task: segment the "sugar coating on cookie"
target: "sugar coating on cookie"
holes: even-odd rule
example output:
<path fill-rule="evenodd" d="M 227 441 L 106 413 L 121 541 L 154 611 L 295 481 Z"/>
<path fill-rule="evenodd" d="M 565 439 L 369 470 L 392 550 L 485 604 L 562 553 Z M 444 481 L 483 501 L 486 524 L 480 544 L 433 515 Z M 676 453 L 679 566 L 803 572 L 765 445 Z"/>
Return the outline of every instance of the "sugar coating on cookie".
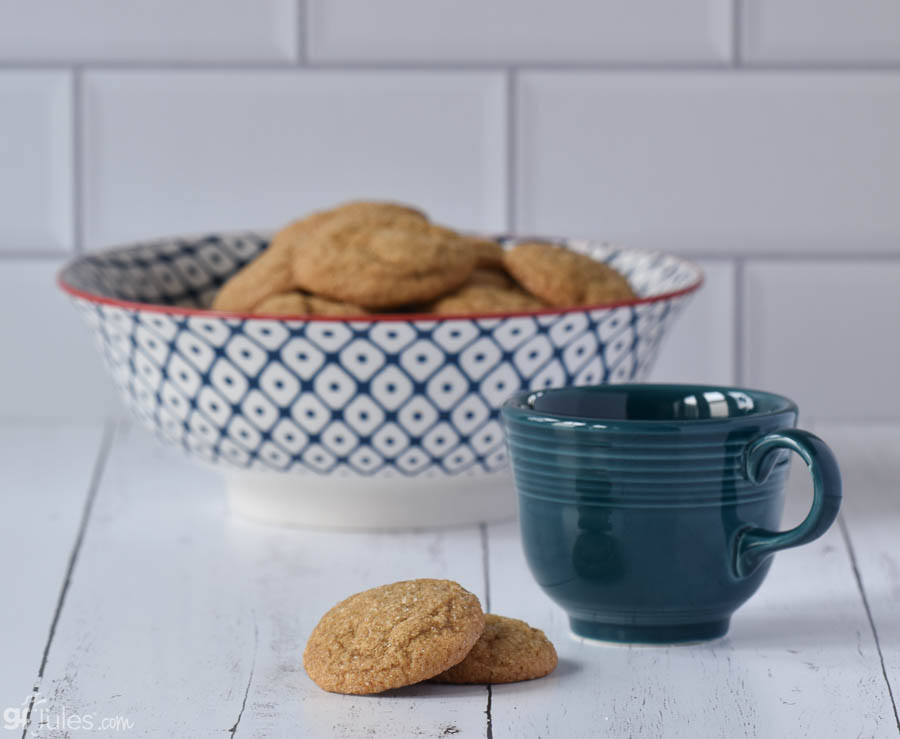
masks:
<path fill-rule="evenodd" d="M 536 298 L 517 287 L 500 287 L 484 284 L 467 284 L 456 291 L 439 299 L 428 306 L 426 311 L 440 315 L 454 315 L 504 313 L 539 310 L 548 307 Z"/>
<path fill-rule="evenodd" d="M 370 589 L 352 596 L 337 604 L 322 617 L 310 636 L 303 655 L 304 666 L 309 676 L 319 687 L 331 692 L 354 694 L 370 694 L 419 682 L 431 678 L 461 661 L 476 642 L 484 629 L 484 616 L 478 598 L 451 580 L 420 579 L 399 582 Z"/>
<path fill-rule="evenodd" d="M 600 304 L 633 299 L 637 297 L 624 277 L 606 264 L 558 245 L 536 242 L 519 243 L 504 254 L 504 263 L 510 274 L 529 292 L 555 307 L 570 307 Z"/>
<path fill-rule="evenodd" d="M 545 676 L 554 670 L 558 662 L 556 650 L 543 631 L 531 627 L 523 621 L 493 614 L 486 614 L 484 632 L 466 657 L 461 662 L 433 678 L 434 682 L 455 683 L 505 683 L 533 679 Z"/>
<path fill-rule="evenodd" d="M 453 290 L 468 279 L 478 262 L 475 250 L 456 232 L 404 214 L 373 217 L 347 214 L 334 218 L 317 230 L 294 253 L 294 279 L 303 289 L 336 300 L 357 304 L 369 309 L 384 309 L 430 300 Z"/>
<path fill-rule="evenodd" d="M 262 301 L 254 308 L 253 313 L 259 315 L 286 316 L 360 316 L 369 312 L 364 309 L 349 303 L 344 303 L 302 293 L 298 291 L 293 291 L 270 296 Z"/>

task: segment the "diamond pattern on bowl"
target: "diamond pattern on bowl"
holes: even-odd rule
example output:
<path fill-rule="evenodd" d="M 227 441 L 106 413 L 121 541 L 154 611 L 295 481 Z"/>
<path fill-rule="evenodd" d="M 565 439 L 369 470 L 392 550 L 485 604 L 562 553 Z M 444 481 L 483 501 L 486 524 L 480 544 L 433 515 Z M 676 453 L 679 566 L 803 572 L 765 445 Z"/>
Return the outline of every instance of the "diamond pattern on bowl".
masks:
<path fill-rule="evenodd" d="M 359 395 L 348 403 L 343 413 L 344 418 L 359 435 L 370 436 L 383 424 L 385 417 L 385 411 L 369 395 Z"/>
<path fill-rule="evenodd" d="M 475 381 L 479 380 L 503 358 L 503 353 L 494 340 L 487 337 L 482 337 L 465 348 L 459 355 L 459 365 L 465 375 Z"/>
<path fill-rule="evenodd" d="M 443 366 L 446 360 L 446 355 L 435 343 L 424 339 L 418 339 L 399 354 L 399 366 L 414 380 L 418 382 L 424 381 L 438 369 Z"/>
<path fill-rule="evenodd" d="M 440 459 L 458 444 L 459 440 L 459 435 L 451 424 L 443 421 L 433 426 L 422 438 L 421 443 L 422 447 L 435 459 Z"/>

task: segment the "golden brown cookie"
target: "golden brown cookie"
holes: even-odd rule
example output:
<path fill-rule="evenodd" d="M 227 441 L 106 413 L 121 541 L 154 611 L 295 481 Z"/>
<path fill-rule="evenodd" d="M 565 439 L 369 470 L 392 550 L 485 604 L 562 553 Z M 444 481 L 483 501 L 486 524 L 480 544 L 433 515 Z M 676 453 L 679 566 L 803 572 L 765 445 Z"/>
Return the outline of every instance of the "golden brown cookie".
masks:
<path fill-rule="evenodd" d="M 554 670 L 558 662 L 557 654 L 553 645 L 541 630 L 533 628 L 523 621 L 486 613 L 484 632 L 464 659 L 458 664 L 433 678 L 434 682 L 453 683 L 506 683 L 543 677 Z"/>
<path fill-rule="evenodd" d="M 267 297 L 295 290 L 298 286 L 294 278 L 292 254 L 317 228 L 335 218 L 347 216 L 360 219 L 402 217 L 427 222 L 426 216 L 416 209 L 395 203 L 374 201 L 351 201 L 328 210 L 315 212 L 282 228 L 273 238 L 268 248 L 229 279 L 220 289 L 213 301 L 212 308 L 216 310 L 245 313 L 253 311 Z"/>
<path fill-rule="evenodd" d="M 637 297 L 624 277 L 606 264 L 560 246 L 544 243 L 533 242 L 519 244 L 505 253 L 504 259 L 507 270 L 525 289 L 553 306 L 564 307 L 600 304 L 633 299 Z"/>
<path fill-rule="evenodd" d="M 506 289 L 516 287 L 515 283 L 509 275 L 501 269 L 477 267 L 472 274 L 464 287 L 470 285 L 488 286 Z"/>
<path fill-rule="evenodd" d="M 311 679 L 325 691 L 351 694 L 370 694 L 419 682 L 432 677 L 460 662 L 476 642 L 484 629 L 484 616 L 478 598 L 451 580 L 419 579 L 393 583 L 358 593 L 337 604 L 322 617 L 310 636 L 303 655 L 304 666 Z"/>
<path fill-rule="evenodd" d="M 453 290 L 466 281 L 473 271 L 477 260 L 476 252 L 455 232 L 408 215 L 369 217 L 346 214 L 334 218 L 310 235 L 293 254 L 294 280 L 305 290 L 336 300 L 357 304 L 369 309 L 384 309 L 430 300 Z"/>
<path fill-rule="evenodd" d="M 467 237 L 465 239 L 472 247 L 475 251 L 478 259 L 477 264 L 478 268 L 490 268 L 504 270 L 504 251 L 500 244 L 492 240 L 476 237 Z"/>
<path fill-rule="evenodd" d="M 295 245 L 331 217 L 330 212 L 313 213 L 306 218 L 293 222 L 279 231 L 264 251 L 225 282 L 216 295 L 211 307 L 216 310 L 245 313 L 250 312 L 263 300 L 270 295 L 287 292 L 295 288 L 293 276 L 291 255 Z"/>
<path fill-rule="evenodd" d="M 536 298 L 517 287 L 506 288 L 480 284 L 466 284 L 455 292 L 438 299 L 425 308 L 425 312 L 446 315 L 457 314 L 461 315 L 472 314 L 505 313 L 538 310 L 548 307 Z"/>
<path fill-rule="evenodd" d="M 369 312 L 364 309 L 351 304 L 334 301 L 296 291 L 271 295 L 258 304 L 253 310 L 253 314 L 284 316 L 294 315 L 307 316 L 360 316 Z"/>

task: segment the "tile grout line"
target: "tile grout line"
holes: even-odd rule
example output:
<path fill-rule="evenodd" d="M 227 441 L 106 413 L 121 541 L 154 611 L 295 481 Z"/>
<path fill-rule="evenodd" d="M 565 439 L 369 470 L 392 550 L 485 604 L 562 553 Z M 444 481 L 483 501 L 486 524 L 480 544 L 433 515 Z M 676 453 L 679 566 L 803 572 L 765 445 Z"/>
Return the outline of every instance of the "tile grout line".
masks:
<path fill-rule="evenodd" d="M 739 258 L 734 261 L 735 268 L 733 290 L 734 288 L 733 303 L 734 315 L 733 320 L 734 324 L 733 347 L 733 378 L 736 385 L 741 386 L 745 383 L 745 372 L 744 367 L 746 338 L 744 321 L 745 309 L 745 291 L 744 287 L 745 265 L 743 259 Z"/>
<path fill-rule="evenodd" d="M 83 79 L 82 69 L 75 65 L 72 69 L 72 123 L 71 127 L 72 145 L 72 191 L 73 245 L 75 254 L 81 254 L 84 250 L 83 205 L 82 176 L 83 165 L 82 136 L 82 107 Z"/>
<path fill-rule="evenodd" d="M 732 12 L 731 23 L 731 66 L 734 68 L 739 68 L 743 66 L 743 58 L 742 33 L 744 24 L 742 0 L 732 0 L 731 8 Z"/>
<path fill-rule="evenodd" d="M 506 70 L 505 81 L 506 137 L 506 215 L 506 232 L 512 234 L 516 233 L 516 208 L 517 144 L 516 140 L 517 130 L 517 98 L 516 94 L 517 74 L 515 69 L 510 68 Z"/>
<path fill-rule="evenodd" d="M 480 523 L 479 527 L 481 543 L 483 577 L 484 581 L 485 595 L 484 611 L 487 613 L 491 611 L 490 592 L 489 544 L 488 530 L 486 523 Z M 486 739 L 493 739 L 492 704 L 492 685 L 487 683 L 486 687 L 487 697 L 486 707 L 484 712 L 486 717 Z"/>
<path fill-rule="evenodd" d="M 889 695 L 898 732 L 900 734 L 900 716 L 887 672 L 879 637 L 865 589 L 863 585 L 854 548 L 852 543 L 847 525 L 843 515 L 838 515 L 838 522 L 841 533 L 849 554 L 853 573 L 874 640 L 880 663 L 882 673 Z"/>
<path fill-rule="evenodd" d="M 31 725 L 31 717 L 36 697 L 39 693 L 50 651 L 74 573 L 98 492 L 110 454 L 116 427 L 115 422 L 107 422 L 92 472 L 78 530 L 69 559 L 45 644 L 36 680 L 29 701 L 22 738 L 25 739 Z"/>
<path fill-rule="evenodd" d="M 774 74 L 786 73 L 831 74 L 892 74 L 900 72 L 900 61 L 869 62 L 777 62 L 755 61 L 747 64 L 742 58 L 739 66 L 734 66 L 733 61 L 712 60 L 704 62 L 673 60 L 625 61 L 608 60 L 591 62 L 511 60 L 500 62 L 493 60 L 457 60 L 444 62 L 424 60 L 409 60 L 311 61 L 305 53 L 306 65 L 312 69 L 343 71 L 448 71 L 452 72 L 479 71 L 494 71 L 500 66 L 528 72 L 570 72 L 678 74 L 700 72 L 726 76 L 751 75 L 755 73 Z M 129 59 L 116 60 L 95 58 L 76 61 L 41 59 L 26 61 L 0 61 L 0 70 L 69 69 L 74 65 L 93 71 L 115 70 L 156 71 L 272 71 L 291 71 L 298 67 L 296 58 L 281 62 L 268 60 L 149 60 Z"/>
<path fill-rule="evenodd" d="M 296 9 L 295 27 L 297 32 L 296 50 L 297 56 L 297 65 L 302 67 L 308 64 L 307 52 L 309 35 L 307 31 L 309 18 L 308 5 L 306 0 L 296 0 L 295 10 Z"/>

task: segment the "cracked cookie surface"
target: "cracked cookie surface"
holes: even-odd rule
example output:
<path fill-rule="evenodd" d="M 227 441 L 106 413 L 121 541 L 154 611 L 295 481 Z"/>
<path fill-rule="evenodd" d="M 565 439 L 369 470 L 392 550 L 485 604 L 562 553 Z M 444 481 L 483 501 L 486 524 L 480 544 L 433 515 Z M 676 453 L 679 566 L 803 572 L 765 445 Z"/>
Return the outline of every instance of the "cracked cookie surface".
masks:
<path fill-rule="evenodd" d="M 336 300 L 352 303 L 374 310 L 396 307 L 430 300 L 453 290 L 466 281 L 475 269 L 478 257 L 471 244 L 451 230 L 405 214 L 376 217 L 347 214 L 331 220 L 313 233 L 293 254 L 294 280 L 302 289 Z"/>
<path fill-rule="evenodd" d="M 419 579 L 393 583 L 357 593 L 334 606 L 323 616 L 310 635 L 303 656 L 304 667 L 312 680 L 320 687 L 331 692 L 354 694 L 370 694 L 419 682 L 435 676 L 461 661 L 476 642 L 484 629 L 485 619 L 478 598 L 451 580 Z"/>
<path fill-rule="evenodd" d="M 433 682 L 456 683 L 505 683 L 533 679 L 545 676 L 554 670 L 558 662 L 556 650 L 543 631 L 533 628 L 523 621 L 488 613 L 485 617 L 485 627 L 482 635 L 465 658 L 461 662 L 433 678 Z"/>

